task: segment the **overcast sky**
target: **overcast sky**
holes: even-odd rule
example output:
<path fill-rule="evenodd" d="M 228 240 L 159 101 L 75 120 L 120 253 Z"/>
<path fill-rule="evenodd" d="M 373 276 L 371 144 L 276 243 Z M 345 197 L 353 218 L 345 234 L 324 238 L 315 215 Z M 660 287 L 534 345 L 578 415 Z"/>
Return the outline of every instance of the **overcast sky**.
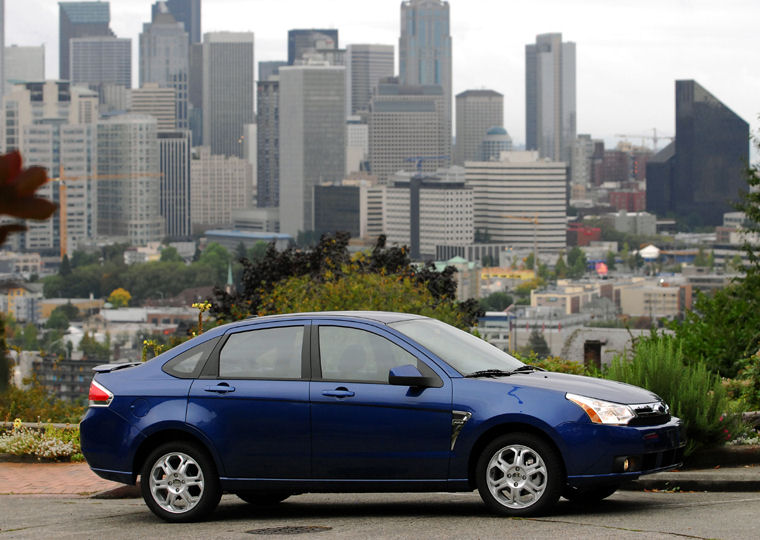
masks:
<path fill-rule="evenodd" d="M 760 0 L 450 0 L 454 94 L 473 88 L 490 88 L 505 95 L 505 126 L 517 144 L 525 141 L 524 47 L 540 33 L 561 32 L 564 40 L 577 43 L 577 132 L 612 141 L 616 134 L 651 134 L 654 127 L 660 135 L 674 135 L 674 80 L 694 79 L 749 123 L 757 133 L 760 110 Z M 255 60 L 284 60 L 287 56 L 287 30 L 294 28 L 338 28 L 341 48 L 350 43 L 383 43 L 398 46 L 400 12 L 398 0 L 202 0 L 202 31 L 251 31 L 255 33 Z M 58 3 L 54 0 L 5 0 L 5 45 L 46 45 L 46 75 L 53 79 L 58 73 Z M 144 22 L 149 22 L 152 0 L 111 0 L 111 27 L 118 36 L 133 38 L 133 75 L 137 81 L 137 41 Z"/>

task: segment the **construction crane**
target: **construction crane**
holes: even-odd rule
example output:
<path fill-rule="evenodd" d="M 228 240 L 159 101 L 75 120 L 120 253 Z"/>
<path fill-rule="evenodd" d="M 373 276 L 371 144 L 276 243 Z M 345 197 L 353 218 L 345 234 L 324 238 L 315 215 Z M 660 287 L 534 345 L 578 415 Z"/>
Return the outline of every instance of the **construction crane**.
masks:
<path fill-rule="evenodd" d="M 528 216 L 521 216 L 515 215 L 501 214 L 500 218 L 501 217 L 509 219 L 528 222 L 533 223 L 534 241 L 534 269 L 537 270 L 538 268 L 538 259 L 537 236 L 537 231 L 539 223 L 538 215 Z"/>
<path fill-rule="evenodd" d="M 672 136 L 662 136 L 657 134 L 657 129 L 652 127 L 653 135 L 627 134 L 617 134 L 614 136 L 626 139 L 629 138 L 638 138 L 642 139 L 642 146 L 644 146 L 644 140 L 648 139 L 652 140 L 654 147 L 654 151 L 657 152 L 658 148 L 658 141 L 662 139 L 666 139 L 671 141 L 676 138 Z"/>
<path fill-rule="evenodd" d="M 81 180 L 112 180 L 127 179 L 139 177 L 162 177 L 163 173 L 135 173 L 126 175 L 124 174 L 100 175 L 96 174 L 80 176 L 65 176 L 62 163 L 59 167 L 59 175 L 50 179 L 59 183 L 59 242 L 60 254 L 61 260 L 67 253 L 67 239 L 68 235 L 67 212 L 67 182 Z"/>

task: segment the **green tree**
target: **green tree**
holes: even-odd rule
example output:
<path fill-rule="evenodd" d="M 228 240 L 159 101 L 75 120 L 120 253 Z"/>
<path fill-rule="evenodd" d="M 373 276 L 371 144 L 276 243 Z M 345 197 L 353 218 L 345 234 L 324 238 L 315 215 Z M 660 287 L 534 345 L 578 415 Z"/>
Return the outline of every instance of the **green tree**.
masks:
<path fill-rule="evenodd" d="M 698 250 L 698 253 L 694 260 L 694 266 L 699 267 L 708 267 L 709 264 L 708 257 L 705 252 L 704 248 L 700 246 Z"/>
<path fill-rule="evenodd" d="M 166 246 L 161 250 L 160 261 L 163 262 L 178 262 L 183 263 L 184 261 L 182 257 L 179 254 L 176 248 L 172 246 Z"/>
<path fill-rule="evenodd" d="M 514 300 L 512 296 L 505 292 L 495 292 L 479 300 L 480 308 L 486 311 L 503 311 L 508 307 L 513 304 Z"/>
<path fill-rule="evenodd" d="M 67 254 L 64 254 L 61 264 L 59 268 L 59 274 L 64 277 L 70 276 L 72 271 L 70 262 Z"/>
<path fill-rule="evenodd" d="M 45 328 L 50 329 L 64 331 L 69 328 L 70 321 L 64 311 L 57 308 L 52 311 L 50 316 L 45 324 Z"/>
<path fill-rule="evenodd" d="M 105 363 L 109 361 L 110 357 L 110 336 L 106 334 L 106 339 L 104 343 L 101 343 L 96 340 L 94 335 L 89 335 L 86 331 L 79 344 L 79 348 L 87 359 L 96 359 L 101 360 Z"/>
<path fill-rule="evenodd" d="M 564 259 L 564 253 L 560 253 L 556 262 L 554 272 L 557 279 L 563 279 L 568 277 L 568 267 Z"/>
<path fill-rule="evenodd" d="M 570 251 L 567 256 L 568 269 L 567 273 L 570 278 L 575 279 L 579 279 L 586 273 L 587 265 L 587 258 L 585 252 L 575 245 Z"/>
<path fill-rule="evenodd" d="M 79 309 L 75 307 L 70 301 L 65 304 L 56 307 L 53 311 L 59 311 L 63 312 L 70 321 L 73 320 L 78 319 L 80 314 Z"/>
<path fill-rule="evenodd" d="M 22 346 L 23 350 L 30 351 L 36 350 L 39 348 L 38 335 L 38 330 L 36 325 L 32 323 L 27 323 L 24 327 L 22 334 Z"/>
<path fill-rule="evenodd" d="M 228 265 L 231 261 L 230 253 L 222 246 L 212 241 L 201 254 L 197 264 L 210 268 L 213 279 L 212 283 L 215 285 L 222 285 L 226 282 Z"/>
<path fill-rule="evenodd" d="M 247 250 L 246 254 L 246 258 L 253 262 L 258 262 L 262 260 L 265 256 L 267 251 L 268 245 L 265 241 L 257 241 L 251 248 Z"/>
<path fill-rule="evenodd" d="M 608 268 L 608 270 L 615 270 L 616 266 L 616 255 L 614 252 L 610 251 L 607 253 L 606 260 L 606 264 Z"/>
<path fill-rule="evenodd" d="M 8 348 L 5 336 L 5 315 L 0 312 L 0 395 L 6 393 L 10 385 L 11 369 L 10 360 L 8 354 Z"/>
<path fill-rule="evenodd" d="M 525 259 L 525 268 L 529 270 L 533 270 L 535 266 L 535 255 L 534 253 L 530 253 Z"/>
<path fill-rule="evenodd" d="M 536 329 L 532 329 L 528 342 L 525 348 L 525 352 L 528 354 L 534 353 L 537 357 L 542 359 L 550 356 L 551 352 L 543 334 Z"/>

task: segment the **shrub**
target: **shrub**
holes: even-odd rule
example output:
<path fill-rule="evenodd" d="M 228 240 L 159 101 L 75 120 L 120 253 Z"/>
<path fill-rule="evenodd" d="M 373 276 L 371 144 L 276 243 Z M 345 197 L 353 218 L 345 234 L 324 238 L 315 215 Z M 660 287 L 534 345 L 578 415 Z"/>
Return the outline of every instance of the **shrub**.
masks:
<path fill-rule="evenodd" d="M 627 383 L 645 388 L 657 394 L 670 405 L 672 414 L 681 418 L 684 426 L 687 443 L 685 454 L 689 455 L 699 448 L 725 443 L 738 428 L 740 421 L 729 415 L 729 401 L 726 391 L 719 378 L 711 372 L 702 361 L 686 365 L 679 338 L 653 332 L 650 336 L 642 338 L 637 344 L 631 358 L 616 357 L 605 374 L 605 378 Z"/>
<path fill-rule="evenodd" d="M 11 384 L 5 393 L 0 393 L 0 420 L 11 421 L 16 418 L 29 422 L 41 421 L 46 422 L 70 423 L 75 424 L 79 422 L 85 411 L 84 406 L 57 399 L 48 392 L 34 377 L 24 382 L 32 385 L 27 389 L 22 389 Z"/>
<path fill-rule="evenodd" d="M 79 429 L 63 429 L 47 426 L 42 430 L 15 426 L 12 430 L 0 436 L 0 452 L 18 456 L 31 456 L 40 459 L 50 459 L 79 461 L 83 460 L 79 439 Z"/>
<path fill-rule="evenodd" d="M 549 356 L 542 358 L 535 352 L 526 355 L 518 352 L 510 353 L 523 362 L 527 364 L 542 368 L 548 371 L 580 375 L 594 375 L 589 373 L 583 365 L 577 362 L 569 360 L 565 360 L 559 357 Z"/>

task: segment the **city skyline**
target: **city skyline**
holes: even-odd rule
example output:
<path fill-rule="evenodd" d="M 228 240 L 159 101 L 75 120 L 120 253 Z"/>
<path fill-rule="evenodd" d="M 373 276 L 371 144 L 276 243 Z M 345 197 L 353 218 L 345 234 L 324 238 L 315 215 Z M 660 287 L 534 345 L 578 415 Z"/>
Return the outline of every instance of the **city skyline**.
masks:
<path fill-rule="evenodd" d="M 650 135 L 655 127 L 662 136 L 675 134 L 673 80 L 694 78 L 713 90 L 731 109 L 750 123 L 752 131 L 757 131 L 760 108 L 753 98 L 760 90 L 760 74 L 752 73 L 755 45 L 753 23 L 760 15 L 760 4 L 746 0 L 731 0 L 718 6 L 703 0 L 673 3 L 592 1 L 583 3 L 546 0 L 514 6 L 493 0 L 473 2 L 450 0 L 453 61 L 453 93 L 482 88 L 493 89 L 505 95 L 505 126 L 518 145 L 525 142 L 524 46 L 541 33 L 561 32 L 564 39 L 577 43 L 578 132 L 613 141 L 618 133 Z M 397 44 L 400 33 L 400 0 L 375 0 L 363 3 L 360 12 L 348 0 L 333 0 L 329 9 L 300 0 L 285 0 L 274 10 L 263 1 L 209 0 L 202 4 L 203 31 L 253 31 L 256 35 L 257 61 L 287 59 L 287 30 L 295 28 L 338 28 L 341 46 L 353 43 Z M 46 45 L 46 78 L 56 78 L 58 63 L 58 3 L 47 0 L 6 1 L 6 45 Z M 133 49 L 143 23 L 150 20 L 152 0 L 115 0 L 111 2 L 111 27 L 117 36 L 133 38 Z M 595 16 L 582 16 L 581 7 Z M 258 8 L 266 11 L 266 17 L 257 14 Z"/>

